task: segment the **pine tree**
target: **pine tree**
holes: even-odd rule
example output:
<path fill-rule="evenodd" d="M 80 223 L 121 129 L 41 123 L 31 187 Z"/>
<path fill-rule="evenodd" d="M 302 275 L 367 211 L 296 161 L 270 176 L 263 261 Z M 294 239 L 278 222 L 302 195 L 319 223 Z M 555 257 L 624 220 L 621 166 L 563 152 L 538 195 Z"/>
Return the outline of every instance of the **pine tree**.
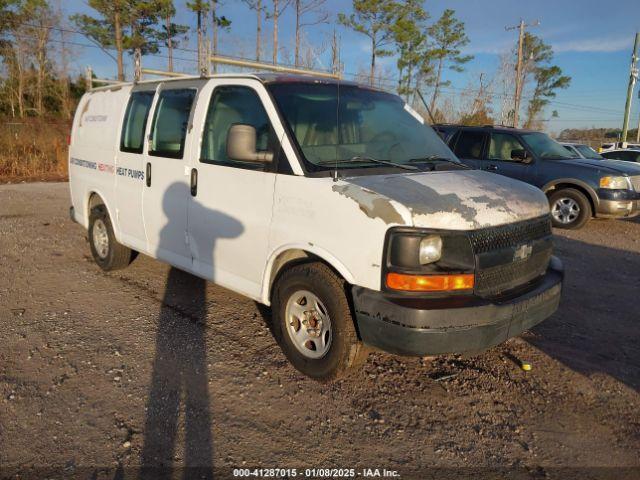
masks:
<path fill-rule="evenodd" d="M 427 50 L 425 54 L 425 64 L 436 62 L 435 73 L 428 78 L 428 83 L 434 87 L 430 108 L 434 111 L 439 92 L 441 87 L 450 85 L 450 80 L 444 81 L 442 79 L 443 70 L 447 68 L 456 72 L 461 72 L 465 69 L 462 67 L 474 57 L 470 55 L 462 56 L 460 49 L 468 44 L 469 40 L 465 32 L 465 28 L 464 23 L 455 18 L 455 11 L 450 9 L 446 9 L 438 21 L 428 28 L 428 34 L 433 44 Z"/>
<path fill-rule="evenodd" d="M 329 15 L 327 11 L 323 9 L 326 0 L 295 0 L 295 40 L 294 63 L 297 68 L 300 64 L 300 47 L 302 30 L 307 26 L 317 25 L 321 23 L 325 23 L 329 20 Z M 311 13 L 316 13 L 311 19 L 305 21 L 305 16 Z"/>
<path fill-rule="evenodd" d="M 542 111 L 545 106 L 549 103 L 549 99 L 556 96 L 555 90 L 562 88 L 568 88 L 572 77 L 562 75 L 562 71 L 560 67 L 549 64 L 553 58 L 553 51 L 551 47 L 543 42 L 541 38 L 526 32 L 525 32 L 523 43 L 523 58 L 527 59 L 523 68 L 522 86 L 531 81 L 534 81 L 533 94 L 527 109 L 527 119 L 524 127 L 531 128 L 536 118 Z"/>
<path fill-rule="evenodd" d="M 167 48 L 168 56 L 168 70 L 173 71 L 174 67 L 173 56 L 173 52 L 175 48 L 179 47 L 180 41 L 185 38 L 189 28 L 188 26 L 174 23 L 172 18 L 176 15 L 176 11 L 173 0 L 162 0 L 160 12 L 159 13 L 163 20 L 163 24 L 161 29 L 158 33 L 158 40 Z"/>
<path fill-rule="evenodd" d="M 220 28 L 229 29 L 231 21 L 224 16 L 219 15 L 219 8 L 222 4 L 219 4 L 218 0 L 211 0 L 210 10 L 211 10 L 212 23 L 213 51 L 213 55 L 218 55 L 218 42 L 219 44 L 218 32 Z M 214 72 L 218 71 L 217 70 L 217 64 L 214 64 Z"/>
<path fill-rule="evenodd" d="M 256 11 L 256 61 L 260 61 L 261 57 L 262 47 L 262 19 L 265 8 L 264 10 L 263 0 L 242 0 L 247 4 L 249 8 Z"/>
<path fill-rule="evenodd" d="M 399 71 L 398 82 L 398 93 L 408 98 L 412 90 L 418 87 L 417 83 L 422 72 L 420 65 L 426 46 L 427 37 L 424 22 L 430 17 L 424 9 L 420 0 L 407 0 L 404 5 L 400 8 L 398 17 L 392 28 L 395 43 L 398 54 L 397 66 Z"/>
<path fill-rule="evenodd" d="M 392 25 L 394 25 L 398 17 L 401 6 L 399 3 L 392 0 L 353 0 L 353 7 L 354 13 L 348 16 L 342 13 L 338 13 L 338 22 L 343 25 L 357 32 L 367 36 L 371 42 L 371 59 L 369 79 L 370 85 L 374 85 L 376 62 L 376 57 L 391 56 L 393 52 L 388 49 L 393 40 L 393 34 Z"/>
<path fill-rule="evenodd" d="M 76 14 L 71 17 L 86 37 L 102 48 L 104 52 L 116 61 L 118 70 L 118 80 L 124 81 L 124 64 L 123 57 L 126 50 L 132 51 L 139 47 L 143 53 L 155 53 L 159 50 L 158 39 L 158 33 L 155 27 L 158 21 L 158 15 L 162 10 L 162 0 L 88 0 L 88 5 L 98 13 L 97 17 L 84 14 Z M 109 50 L 115 48 L 117 57 L 113 57 Z"/>
<path fill-rule="evenodd" d="M 206 50 L 204 42 L 206 35 L 206 22 L 203 21 L 207 16 L 210 7 L 207 0 L 192 0 L 186 4 L 189 9 L 196 13 L 197 17 L 197 40 L 198 62 L 198 70 L 202 73 L 208 70 L 209 60 L 206 56 Z"/>

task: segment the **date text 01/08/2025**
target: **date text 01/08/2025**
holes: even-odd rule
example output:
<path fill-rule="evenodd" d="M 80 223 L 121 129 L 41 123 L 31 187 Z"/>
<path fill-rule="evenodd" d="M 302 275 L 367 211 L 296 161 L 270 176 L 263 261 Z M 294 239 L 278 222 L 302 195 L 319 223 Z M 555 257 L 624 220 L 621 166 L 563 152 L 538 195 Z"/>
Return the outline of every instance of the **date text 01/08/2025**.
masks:
<path fill-rule="evenodd" d="M 354 478 L 358 477 L 371 478 L 401 478 L 400 473 L 395 470 L 382 469 L 378 468 L 368 468 L 358 469 L 350 468 L 346 469 L 332 468 L 322 468 L 292 469 L 284 468 L 250 469 L 233 469 L 233 477 L 271 478 L 293 478 L 299 476 L 303 478 Z"/>

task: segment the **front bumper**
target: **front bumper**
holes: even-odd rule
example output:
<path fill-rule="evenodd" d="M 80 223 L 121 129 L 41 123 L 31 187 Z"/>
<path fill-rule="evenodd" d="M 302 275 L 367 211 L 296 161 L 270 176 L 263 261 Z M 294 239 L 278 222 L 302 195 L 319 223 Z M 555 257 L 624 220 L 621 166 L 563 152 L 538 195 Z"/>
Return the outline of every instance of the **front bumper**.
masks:
<path fill-rule="evenodd" d="M 405 298 L 390 297 L 381 292 L 358 287 L 353 287 L 353 300 L 359 334 L 365 344 L 394 354 L 418 356 L 453 353 L 478 352 L 499 344 L 534 326 L 552 315 L 558 309 L 563 279 L 563 266 L 558 258 L 552 257 L 547 273 L 532 290 L 518 296 L 499 301 L 482 299 L 478 297 L 463 298 L 453 297 L 441 299 Z"/>
<path fill-rule="evenodd" d="M 599 202 L 596 211 L 596 216 L 604 218 L 633 217 L 640 214 L 640 192 L 636 192 L 628 190 L 616 190 L 598 189 Z"/>

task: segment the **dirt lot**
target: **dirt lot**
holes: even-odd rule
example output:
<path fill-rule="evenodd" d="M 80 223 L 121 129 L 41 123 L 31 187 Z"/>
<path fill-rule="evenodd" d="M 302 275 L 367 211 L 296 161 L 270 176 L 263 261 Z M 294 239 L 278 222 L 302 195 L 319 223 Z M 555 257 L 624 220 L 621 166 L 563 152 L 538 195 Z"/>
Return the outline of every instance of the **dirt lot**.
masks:
<path fill-rule="evenodd" d="M 91 260 L 83 229 L 69 221 L 67 184 L 0 185 L 0 478 L 182 478 L 232 478 L 233 468 L 297 468 L 299 479 L 307 468 L 364 468 L 396 470 L 404 478 L 479 478 L 501 473 L 524 478 L 640 478 L 640 226 L 640 221 L 592 221 L 582 232 L 556 232 L 557 250 L 568 271 L 562 304 L 558 313 L 526 335 L 474 358 L 442 357 L 431 361 L 373 353 L 365 367 L 348 379 L 327 385 L 308 380 L 290 367 L 269 333 L 267 313 L 252 301 L 141 256 L 125 271 L 104 275 Z M 513 360 L 530 360 L 534 369 L 524 373 Z M 173 472 L 152 469 L 159 466 L 174 466 Z"/>

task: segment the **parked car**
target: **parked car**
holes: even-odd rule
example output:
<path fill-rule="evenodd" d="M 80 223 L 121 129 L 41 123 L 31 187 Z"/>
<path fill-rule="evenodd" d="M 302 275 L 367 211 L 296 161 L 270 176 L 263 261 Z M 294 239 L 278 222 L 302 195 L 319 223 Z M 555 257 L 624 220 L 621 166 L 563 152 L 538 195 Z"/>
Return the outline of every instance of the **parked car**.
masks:
<path fill-rule="evenodd" d="M 601 153 L 604 158 L 615 160 L 619 160 L 632 162 L 636 162 L 640 163 L 640 149 L 617 149 Z"/>
<path fill-rule="evenodd" d="M 604 157 L 587 144 L 573 143 L 567 143 L 563 142 L 561 143 L 568 152 L 572 153 L 574 157 L 578 158 L 595 159 L 603 159 Z"/>
<path fill-rule="evenodd" d="M 69 167 L 72 218 L 86 228 L 94 261 L 105 271 L 126 267 L 137 250 L 272 307 L 273 332 L 286 356 L 298 370 L 314 378 L 333 378 L 362 362 L 370 346 L 398 354 L 420 355 L 478 351 L 499 343 L 544 320 L 558 308 L 562 279 L 562 264 L 552 256 L 551 225 L 546 197 L 531 185 L 465 167 L 420 116 L 398 96 L 354 84 L 306 76 L 232 74 L 123 84 L 89 91 L 80 100 L 72 127 Z"/>
<path fill-rule="evenodd" d="M 495 126 L 473 127 L 458 126 L 455 130 L 448 126 L 447 142 L 459 159 L 469 166 L 497 173 L 535 185 L 547 195 L 551 209 L 553 225 L 558 228 L 575 229 L 583 227 L 592 217 L 614 218 L 634 216 L 640 214 L 640 167 L 627 162 L 597 159 L 578 158 L 544 133 L 529 130 Z"/>
<path fill-rule="evenodd" d="M 600 153 L 607 151 L 615 150 L 620 149 L 628 149 L 626 148 L 638 149 L 640 148 L 640 144 L 636 143 L 622 142 L 609 142 L 602 144 L 599 150 Z"/>

